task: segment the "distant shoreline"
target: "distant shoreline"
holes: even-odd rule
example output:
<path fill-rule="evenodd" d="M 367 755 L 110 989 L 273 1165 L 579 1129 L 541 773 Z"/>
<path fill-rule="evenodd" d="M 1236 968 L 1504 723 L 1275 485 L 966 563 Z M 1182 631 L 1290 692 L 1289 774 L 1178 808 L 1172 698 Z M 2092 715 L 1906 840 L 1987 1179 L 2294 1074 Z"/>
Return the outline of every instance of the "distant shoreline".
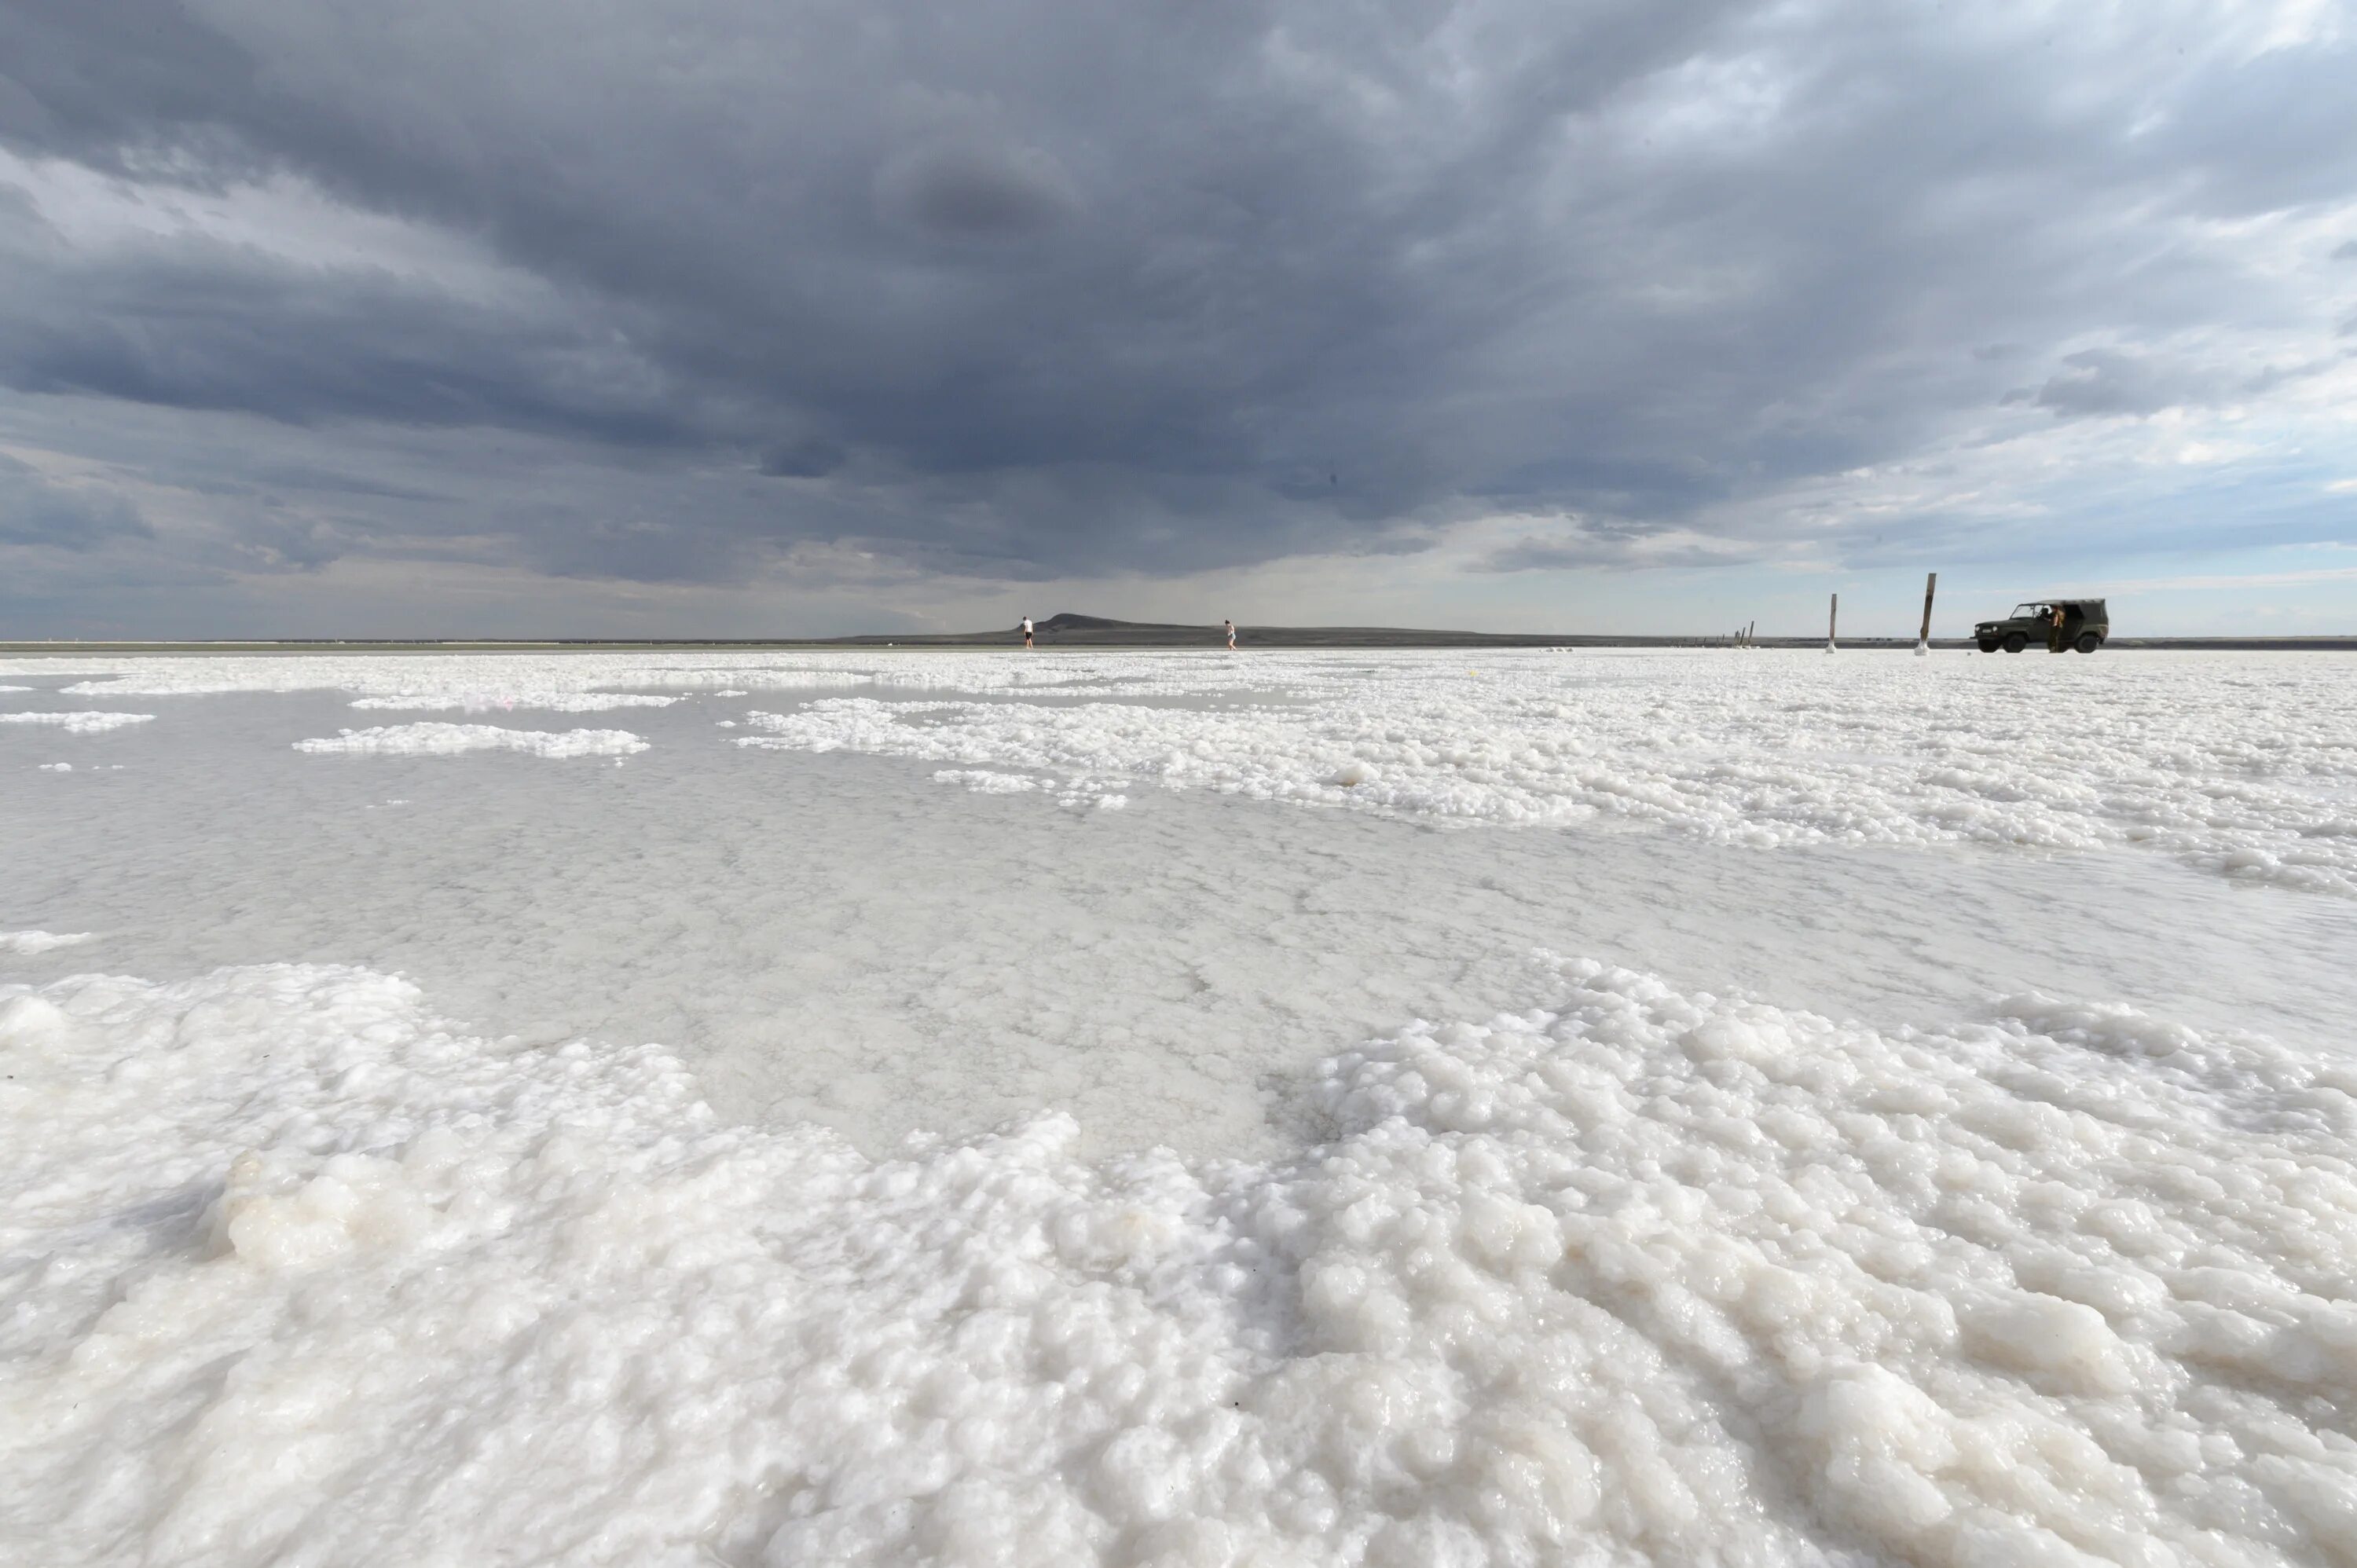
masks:
<path fill-rule="evenodd" d="M 69 657 L 89 655 L 544 653 L 660 651 L 863 650 L 1000 648 L 1020 651 L 1020 634 L 996 631 L 983 634 L 863 635 L 832 639 L 52 639 L 0 641 L 0 657 Z M 1389 628 L 1241 628 L 1239 652 L 1266 650 L 1726 649 L 1728 639 L 1704 637 L 1497 634 Z M 1039 650 L 1143 651 L 1224 649 L 1224 635 L 1219 628 L 1139 627 L 1115 630 L 1040 631 Z M 2104 651 L 2357 651 L 2357 635 L 2259 638 L 2115 638 Z M 1847 651 L 1898 651 L 1914 647 L 1912 638 L 1843 638 L 1838 646 Z M 1758 637 L 1752 647 L 1791 650 L 1820 649 L 1822 637 Z M 1943 651 L 1972 649 L 1970 639 L 1932 639 L 1932 647 Z"/>

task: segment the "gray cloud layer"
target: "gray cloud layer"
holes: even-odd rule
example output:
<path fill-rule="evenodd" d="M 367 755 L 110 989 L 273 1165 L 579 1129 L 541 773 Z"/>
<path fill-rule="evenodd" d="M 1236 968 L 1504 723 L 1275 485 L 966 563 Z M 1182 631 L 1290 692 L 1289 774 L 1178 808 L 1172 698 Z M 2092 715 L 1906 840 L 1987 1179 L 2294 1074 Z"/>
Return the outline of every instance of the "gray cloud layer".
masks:
<path fill-rule="evenodd" d="M 91 552 L 119 539 L 153 537 L 153 531 L 134 509 L 111 495 L 87 495 L 47 480 L 27 466 L 0 455 L 0 544 L 35 546 L 76 553 Z"/>
<path fill-rule="evenodd" d="M 253 487 L 252 560 L 299 571 L 354 551 L 444 550 L 553 574 L 668 581 L 739 576 L 795 544 L 850 541 L 927 572 L 998 578 L 1220 566 L 1289 554 L 1419 549 L 1473 513 L 1576 514 L 1576 534 L 1501 550 L 1500 569 L 1587 564 L 1748 496 L 1907 456 L 1959 420 L 2007 406 L 2064 419 L 2147 415 L 2245 381 L 2148 345 L 2271 313 L 2293 334 L 2312 306 L 2328 345 L 2349 243 L 2319 245 L 2264 299 L 2189 232 L 2349 202 L 2357 186 L 2357 56 L 2331 37 L 2263 49 L 2252 13 L 2158 4 L 2129 17 L 2010 8 L 1679 3 L 1131 5 L 652 0 L 587 10 L 560 0 L 14 0 L 0 8 L 0 148 L 103 172 L 157 202 L 287 183 L 478 252 L 488 284 L 418 265 L 322 263 L 197 227 L 92 251 L 46 209 L 0 203 L 0 381 L 21 398 L 247 415 L 315 432 L 311 473 L 217 472 L 121 447 L 161 483 Z M 384 430 L 529 443 L 537 488 L 473 478 L 463 524 L 426 444 L 404 467 Z M 0 470 L 7 542 L 57 543 L 62 525 Z M 121 510 L 87 536 L 129 538 Z"/>

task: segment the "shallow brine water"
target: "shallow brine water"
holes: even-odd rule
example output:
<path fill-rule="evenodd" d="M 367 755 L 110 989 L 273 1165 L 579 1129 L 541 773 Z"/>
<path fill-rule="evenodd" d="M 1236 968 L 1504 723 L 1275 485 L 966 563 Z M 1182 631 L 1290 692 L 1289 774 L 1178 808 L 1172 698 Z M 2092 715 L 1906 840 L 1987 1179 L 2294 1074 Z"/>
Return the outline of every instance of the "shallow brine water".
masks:
<path fill-rule="evenodd" d="M 1218 1563 L 2264 1563 L 2357 1561 L 2357 661 L 2328 656 L 2126 655 L 2087 660 L 1777 654 L 862 654 L 21 660 L 0 667 L 0 1536 L 46 1562 Z"/>

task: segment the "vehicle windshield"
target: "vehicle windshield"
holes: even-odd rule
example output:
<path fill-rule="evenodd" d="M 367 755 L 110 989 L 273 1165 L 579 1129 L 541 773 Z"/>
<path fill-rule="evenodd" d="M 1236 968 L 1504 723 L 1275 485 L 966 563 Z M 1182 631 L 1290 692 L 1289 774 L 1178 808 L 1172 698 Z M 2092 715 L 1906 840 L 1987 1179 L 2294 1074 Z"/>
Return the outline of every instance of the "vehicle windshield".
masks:
<path fill-rule="evenodd" d="M 2049 613 L 2050 606 L 2040 603 L 2025 603 L 2017 607 L 2012 615 L 2016 618 L 2041 618 Z"/>

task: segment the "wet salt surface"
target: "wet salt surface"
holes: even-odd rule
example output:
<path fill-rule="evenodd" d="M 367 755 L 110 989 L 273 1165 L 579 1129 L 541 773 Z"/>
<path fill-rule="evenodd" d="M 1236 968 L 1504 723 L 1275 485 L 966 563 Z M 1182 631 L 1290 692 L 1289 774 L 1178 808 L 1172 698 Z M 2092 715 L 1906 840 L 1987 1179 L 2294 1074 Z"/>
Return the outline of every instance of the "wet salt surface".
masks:
<path fill-rule="evenodd" d="M 0 731 L 0 825 L 13 849 L 0 931 L 75 937 L 1 946 L 0 1095 L 0 1541 L 41 1541 L 40 1561 L 1099 1562 L 2329 1562 L 2356 1542 L 2357 1193 L 2350 1170 L 2355 898 L 2281 877 L 2284 823 L 2335 821 L 2331 695 L 2306 673 L 2158 670 L 2172 692 L 2235 691 L 2262 709 L 2144 731 L 2140 786 L 1993 806 L 2088 836 L 2058 854 L 1950 833 L 1792 839 L 1795 801 L 1873 768 L 1931 767 L 1898 725 L 1782 764 L 1805 790 L 1708 797 L 1691 757 L 1765 743 L 1739 703 L 1709 734 L 1675 668 L 1604 663 L 1589 782 L 1527 762 L 1529 727 L 1448 760 L 1378 753 L 1366 737 L 1433 733 L 1487 676 L 1365 658 L 1257 673 L 1110 660 L 1082 672 L 1103 697 L 1025 703 L 1023 665 L 956 658 L 875 671 L 614 666 L 604 684 L 689 696 L 630 711 L 630 764 L 500 753 L 311 755 L 293 746 L 350 727 L 355 695 L 488 696 L 468 724 L 558 737 L 596 684 L 578 664 L 361 669 L 339 689 L 194 695 L 252 676 L 196 662 L 132 680 L 155 722 L 112 732 Z M 1666 810 L 1510 828 L 1502 804 L 1653 769 Z M 1847 714 L 1907 672 L 1753 669 L 1728 654 L 1726 676 Z M 727 744 L 748 709 L 813 720 L 788 749 Z M 2267 702 L 2307 703 L 2306 740 L 2254 762 Z M 1857 822 L 1938 822 L 1910 782 L 1858 803 Z M 2155 805 L 2215 843 L 2095 832 Z M 941 706 L 846 725 L 830 703 L 899 697 Z M 89 708 L 29 660 L 18 707 Z M 1706 820 L 1742 807 L 1770 827 L 1756 848 Z M 2246 875 L 2212 851 L 2236 832 L 2273 862 Z M 1428 800 L 1358 794 L 1407 772 Z M 953 757 L 900 742 L 922 727 L 956 737 Z M 2083 680 L 2015 660 L 2018 682 Z"/>
<path fill-rule="evenodd" d="M 81 738 L 80 755 L 124 771 L 30 779 L 9 792 L 16 865 L 8 924 L 104 933 L 107 966 L 159 979 L 261 960 L 361 964 L 415 978 L 440 1008 L 534 1040 L 658 1041 L 684 1058 L 730 1120 L 818 1119 L 878 1153 L 912 1130 L 962 1135 L 1049 1105 L 1071 1111 L 1092 1152 L 1169 1144 L 1190 1155 L 1268 1155 L 1294 1136 L 1284 1106 L 1319 1058 L 1413 1018 L 1476 1019 L 1522 1002 L 1537 949 L 1612 958 L 1698 988 L 1894 1024 L 1952 1021 L 2020 989 L 2146 1005 L 2169 1016 L 2333 1051 L 2357 1036 L 2357 993 L 2333 976 L 2357 941 L 2357 901 L 2273 896 L 2153 856 L 1816 845 L 1760 853 L 1624 828 L 1478 829 L 1135 786 L 1119 832 L 1103 813 L 1052 809 L 1077 776 L 1036 768 L 1033 789 L 1000 794 L 900 758 L 746 751 L 709 724 L 735 705 L 699 701 L 633 717 L 648 746 L 630 765 L 500 755 L 302 755 L 295 742 L 334 734 L 344 701 L 324 694 L 208 696 L 137 732 Z M 565 717 L 503 714 L 500 731 L 562 742 Z M 88 948 L 18 972 L 27 979 L 89 966 Z"/>

